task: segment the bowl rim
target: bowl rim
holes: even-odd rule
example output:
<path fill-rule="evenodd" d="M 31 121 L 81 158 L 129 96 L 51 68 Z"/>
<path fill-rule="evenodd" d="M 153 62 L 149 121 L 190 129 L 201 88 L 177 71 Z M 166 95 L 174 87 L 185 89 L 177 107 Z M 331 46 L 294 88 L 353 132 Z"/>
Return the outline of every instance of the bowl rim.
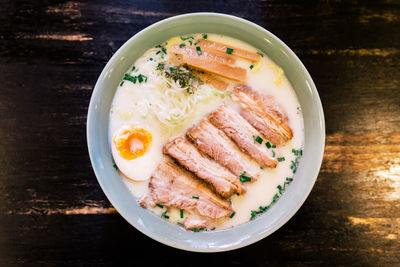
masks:
<path fill-rule="evenodd" d="M 323 159 L 325 144 L 325 119 L 321 101 L 315 85 L 309 73 L 303 64 L 297 56 L 287 45 L 271 32 L 264 28 L 248 20 L 235 16 L 227 14 L 211 12 L 193 12 L 170 17 L 159 21 L 148 26 L 135 34 L 126 41 L 113 55 L 107 62 L 95 84 L 90 100 L 86 123 L 86 130 L 87 146 L 92 167 L 94 171 L 97 180 L 102 190 L 110 202 L 122 217 L 138 231 L 155 240 L 163 244 L 179 249 L 195 252 L 221 252 L 228 251 L 244 247 L 250 245 L 259 241 L 270 235 L 280 228 L 290 220 L 300 208 L 308 197 L 315 183 L 318 176 Z M 321 145 L 318 149 L 319 158 L 315 159 L 316 165 L 314 173 L 308 174 L 313 178 L 302 198 L 297 204 L 286 217 L 271 229 L 256 237 L 248 241 L 218 249 L 199 249 L 195 247 L 186 247 L 176 243 L 169 243 L 158 236 L 148 233 L 143 229 L 129 220 L 122 210 L 118 202 L 111 198 L 109 192 L 100 177 L 99 169 L 96 166 L 92 149 L 91 148 L 92 141 L 91 134 L 93 126 L 91 122 L 95 112 L 95 105 L 94 101 L 95 95 L 99 94 L 99 88 L 103 79 L 107 74 L 107 70 L 111 65 L 119 51 L 123 50 L 135 39 L 143 35 L 162 24 L 171 21 L 194 16 L 212 16 L 219 17 L 241 22 L 262 31 L 273 38 L 278 42 L 280 46 L 284 48 L 301 68 L 305 75 L 308 86 L 315 98 L 318 115 L 320 130 L 319 134 Z M 228 231 L 233 228 L 221 230 L 222 231 Z"/>

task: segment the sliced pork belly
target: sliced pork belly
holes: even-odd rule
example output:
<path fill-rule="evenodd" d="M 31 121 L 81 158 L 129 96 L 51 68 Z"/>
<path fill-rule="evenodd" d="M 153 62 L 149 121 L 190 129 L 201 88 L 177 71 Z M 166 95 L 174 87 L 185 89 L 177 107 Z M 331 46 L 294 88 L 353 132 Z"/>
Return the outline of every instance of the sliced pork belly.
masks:
<path fill-rule="evenodd" d="M 240 113 L 250 124 L 264 135 L 272 144 L 277 145 L 285 143 L 293 137 L 292 131 L 288 124 L 288 117 L 278 104 L 274 100 L 272 96 L 263 95 L 253 90 L 249 87 L 243 85 L 239 85 L 235 87 L 232 97 L 233 100 L 239 102 L 242 108 Z"/>
<path fill-rule="evenodd" d="M 203 217 L 202 219 L 200 216 L 194 215 L 191 214 L 191 215 L 185 217 L 183 221 L 183 224 L 186 230 L 191 230 L 195 229 L 208 228 L 210 227 L 210 223 Z"/>
<path fill-rule="evenodd" d="M 260 133 L 249 124 L 241 115 L 231 108 L 224 104 L 222 104 L 216 111 L 210 114 L 209 119 L 211 123 L 221 130 L 237 144 L 240 149 L 248 154 L 257 161 L 258 164 L 263 167 L 276 167 L 277 163 L 274 159 L 269 156 L 266 147 L 254 142 L 254 137 L 260 136 Z"/>
<path fill-rule="evenodd" d="M 180 209 L 211 218 L 215 219 L 228 216 L 233 212 L 229 202 L 215 194 L 212 190 L 199 180 L 195 178 L 192 174 L 186 171 L 174 163 L 170 162 L 162 162 L 158 167 L 150 179 L 149 185 L 151 201 L 164 206 L 174 207 Z"/>
<path fill-rule="evenodd" d="M 230 196 L 235 192 L 242 193 L 245 191 L 238 177 L 234 175 L 225 168 L 201 154 L 194 145 L 182 137 L 178 137 L 169 141 L 164 147 L 163 152 L 169 155 L 175 159 L 188 170 L 194 173 L 201 179 L 208 183 L 215 188 L 215 191 L 223 197 L 226 198 Z"/>
<path fill-rule="evenodd" d="M 252 167 L 242 153 L 232 141 L 226 136 L 224 132 L 218 129 L 206 119 L 205 119 L 200 122 L 200 124 L 188 130 L 187 136 L 198 148 L 202 152 L 206 154 L 220 164 L 224 166 L 237 176 L 240 176 L 244 172 L 246 172 L 246 176 L 250 176 L 254 182 L 260 174 L 260 173 Z"/>

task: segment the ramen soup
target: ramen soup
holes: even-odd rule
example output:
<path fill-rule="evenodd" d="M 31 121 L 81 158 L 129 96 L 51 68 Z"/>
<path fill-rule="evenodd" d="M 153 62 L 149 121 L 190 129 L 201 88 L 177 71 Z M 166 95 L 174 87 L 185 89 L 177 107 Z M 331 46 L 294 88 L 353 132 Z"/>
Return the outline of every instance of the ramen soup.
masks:
<path fill-rule="evenodd" d="M 279 198 L 292 180 L 298 166 L 304 140 L 303 117 L 296 95 L 283 70 L 256 48 L 244 42 L 227 36 L 201 33 L 175 37 L 148 50 L 127 70 L 116 91 L 110 112 L 109 141 L 116 169 L 138 203 L 163 219 L 195 232 L 230 228 L 247 222 L 266 212 Z"/>

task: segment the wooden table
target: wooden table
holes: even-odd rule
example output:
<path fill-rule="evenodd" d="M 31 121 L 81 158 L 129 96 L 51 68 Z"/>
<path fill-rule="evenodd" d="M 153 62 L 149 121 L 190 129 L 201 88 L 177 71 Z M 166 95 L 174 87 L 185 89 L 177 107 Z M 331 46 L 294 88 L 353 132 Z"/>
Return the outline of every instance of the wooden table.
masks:
<path fill-rule="evenodd" d="M 57 265 L 115 265 L 137 264 L 141 266 L 173 266 L 190 262 L 199 265 L 228 264 L 250 266 L 322 265 L 399 266 L 400 262 L 400 48 L 400 1 L 335 1 L 307 2 L 278 0 L 264 1 L 157 1 L 153 0 L 123 1 L 20 1 L 4 0 L 0 7 L 0 265 L 52 266 Z M 86 115 L 90 97 L 96 80 L 109 58 L 129 37 L 150 24 L 174 15 L 199 11 L 210 11 L 231 14 L 253 21 L 274 33 L 293 49 L 308 69 L 318 88 L 325 112 L 327 135 L 324 159 L 319 177 L 311 194 L 303 206 L 289 222 L 266 239 L 242 249 L 219 254 L 202 254 L 179 251 L 152 240 L 131 226 L 113 209 L 100 188 L 91 167 L 86 146 Z"/>

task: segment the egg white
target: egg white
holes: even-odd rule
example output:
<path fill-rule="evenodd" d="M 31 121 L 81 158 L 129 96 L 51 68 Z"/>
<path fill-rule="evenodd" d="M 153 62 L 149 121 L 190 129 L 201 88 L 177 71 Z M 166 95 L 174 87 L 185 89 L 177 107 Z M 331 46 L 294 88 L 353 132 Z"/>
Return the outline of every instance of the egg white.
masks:
<path fill-rule="evenodd" d="M 112 155 L 117 166 L 120 171 L 127 177 L 135 181 L 143 181 L 149 179 L 152 173 L 155 169 L 162 158 L 162 153 L 161 149 L 162 147 L 162 143 L 159 137 L 151 132 L 153 131 L 149 131 L 152 135 L 153 139 L 150 145 L 144 155 L 134 159 L 128 160 L 120 156 L 119 151 L 118 151 L 114 142 L 112 142 L 111 147 Z"/>

